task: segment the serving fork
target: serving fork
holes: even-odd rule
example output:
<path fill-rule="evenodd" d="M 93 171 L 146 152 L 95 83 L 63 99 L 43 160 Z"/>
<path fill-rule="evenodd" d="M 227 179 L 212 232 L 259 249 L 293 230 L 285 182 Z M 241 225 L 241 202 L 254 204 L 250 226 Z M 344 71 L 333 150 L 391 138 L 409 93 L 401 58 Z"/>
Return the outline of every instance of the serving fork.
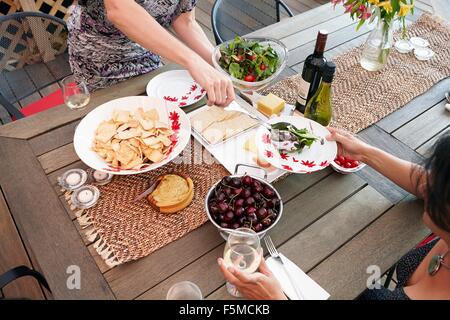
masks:
<path fill-rule="evenodd" d="M 300 300 L 305 300 L 304 296 L 299 289 L 295 284 L 294 280 L 288 270 L 282 258 L 274 245 L 272 240 L 269 235 L 264 238 L 264 240 L 267 248 L 272 258 L 273 258 L 281 264 L 285 272 L 288 277 L 292 287 L 293 287 L 297 295 Z"/>

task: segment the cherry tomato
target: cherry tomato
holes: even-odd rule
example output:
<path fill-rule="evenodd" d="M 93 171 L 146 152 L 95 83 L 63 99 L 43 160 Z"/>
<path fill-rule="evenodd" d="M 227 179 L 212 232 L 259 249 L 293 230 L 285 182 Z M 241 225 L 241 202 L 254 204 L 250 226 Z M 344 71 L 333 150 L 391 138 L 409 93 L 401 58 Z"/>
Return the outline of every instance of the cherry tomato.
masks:
<path fill-rule="evenodd" d="M 335 162 L 338 166 L 342 166 L 342 164 L 339 160 L 335 160 Z"/>
<path fill-rule="evenodd" d="M 345 164 L 345 166 L 343 167 L 348 168 L 352 168 L 352 164 L 353 165 L 351 161 L 346 161 Z"/>
<path fill-rule="evenodd" d="M 248 74 L 248 75 L 244 77 L 244 81 L 249 82 L 254 82 L 256 79 L 254 75 L 250 74 Z"/>
<path fill-rule="evenodd" d="M 343 163 L 347 160 L 342 156 L 341 155 L 336 158 L 340 163 Z"/>
<path fill-rule="evenodd" d="M 253 61 L 257 59 L 257 55 L 255 54 L 250 56 L 250 60 Z"/>
<path fill-rule="evenodd" d="M 260 66 L 260 70 L 263 71 L 267 69 L 265 68 L 267 68 L 265 64 L 261 64 Z"/>
<path fill-rule="evenodd" d="M 238 61 L 241 62 L 245 59 L 243 55 L 237 55 Z"/>
<path fill-rule="evenodd" d="M 352 168 L 355 168 L 359 166 L 359 162 L 355 160 L 351 160 Z"/>

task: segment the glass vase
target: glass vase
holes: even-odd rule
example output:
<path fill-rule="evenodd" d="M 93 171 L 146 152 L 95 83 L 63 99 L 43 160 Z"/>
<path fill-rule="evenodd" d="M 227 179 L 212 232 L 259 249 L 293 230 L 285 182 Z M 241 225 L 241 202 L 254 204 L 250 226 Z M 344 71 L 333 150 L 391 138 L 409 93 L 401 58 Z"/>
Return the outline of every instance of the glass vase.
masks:
<path fill-rule="evenodd" d="M 392 23 L 389 23 L 383 20 L 379 20 L 376 27 L 370 34 L 364 46 L 362 54 L 360 61 L 361 66 L 365 69 L 369 71 L 378 71 L 384 68 L 388 61 L 388 57 L 392 46 L 393 38 L 393 32 Z"/>

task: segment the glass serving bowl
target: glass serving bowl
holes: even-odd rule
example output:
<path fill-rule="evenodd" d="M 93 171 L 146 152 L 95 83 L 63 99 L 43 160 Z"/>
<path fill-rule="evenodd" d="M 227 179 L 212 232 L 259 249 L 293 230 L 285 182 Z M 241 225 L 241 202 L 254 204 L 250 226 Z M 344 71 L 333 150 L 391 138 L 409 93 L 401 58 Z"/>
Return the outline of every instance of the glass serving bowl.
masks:
<path fill-rule="evenodd" d="M 212 59 L 214 67 L 221 72 L 226 75 L 230 77 L 235 88 L 241 91 L 246 92 L 250 92 L 262 90 L 274 82 L 274 81 L 280 74 L 286 66 L 288 58 L 288 50 L 285 45 L 281 42 L 275 39 L 260 37 L 241 37 L 244 39 L 254 41 L 259 43 L 263 46 L 267 46 L 269 45 L 277 52 L 279 59 L 277 67 L 275 72 L 269 77 L 262 81 L 254 82 L 249 82 L 232 77 L 228 72 L 228 71 L 222 68 L 219 63 L 219 60 L 221 56 L 220 49 L 223 46 L 227 46 L 234 40 L 227 41 L 217 46 L 214 50 Z"/>

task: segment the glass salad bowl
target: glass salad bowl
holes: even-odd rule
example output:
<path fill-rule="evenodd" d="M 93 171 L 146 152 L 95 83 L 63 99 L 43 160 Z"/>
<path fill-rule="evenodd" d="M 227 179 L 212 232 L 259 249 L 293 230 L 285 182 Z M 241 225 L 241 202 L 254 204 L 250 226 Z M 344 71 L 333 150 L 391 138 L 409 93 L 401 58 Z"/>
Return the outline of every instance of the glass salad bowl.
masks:
<path fill-rule="evenodd" d="M 221 55 L 221 48 L 229 46 L 234 40 L 227 41 L 215 47 L 212 59 L 214 67 L 224 74 L 230 77 L 235 88 L 241 91 L 250 93 L 254 91 L 259 91 L 265 88 L 274 82 L 274 81 L 280 74 L 286 66 L 288 58 L 288 50 L 283 43 L 275 39 L 260 37 L 242 37 L 242 39 L 256 42 L 264 47 L 271 46 L 278 55 L 278 61 L 274 73 L 267 78 L 261 81 L 251 82 L 238 79 L 230 75 L 229 71 L 222 68 L 219 62 Z"/>

